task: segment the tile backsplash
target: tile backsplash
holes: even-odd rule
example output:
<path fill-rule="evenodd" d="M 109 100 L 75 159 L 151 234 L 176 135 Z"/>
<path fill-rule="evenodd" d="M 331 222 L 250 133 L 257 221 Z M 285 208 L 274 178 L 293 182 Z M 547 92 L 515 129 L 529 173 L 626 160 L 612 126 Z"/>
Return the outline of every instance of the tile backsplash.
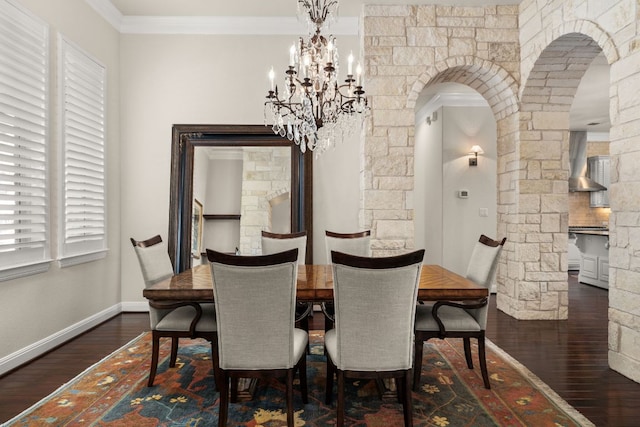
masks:
<path fill-rule="evenodd" d="M 608 225 L 609 220 L 610 208 L 592 208 L 589 206 L 590 202 L 590 192 L 569 192 L 569 219 L 568 224 L 571 226 L 597 226 Z M 587 145 L 587 156 L 605 155 L 609 155 L 609 142 L 605 141 L 589 141 Z"/>

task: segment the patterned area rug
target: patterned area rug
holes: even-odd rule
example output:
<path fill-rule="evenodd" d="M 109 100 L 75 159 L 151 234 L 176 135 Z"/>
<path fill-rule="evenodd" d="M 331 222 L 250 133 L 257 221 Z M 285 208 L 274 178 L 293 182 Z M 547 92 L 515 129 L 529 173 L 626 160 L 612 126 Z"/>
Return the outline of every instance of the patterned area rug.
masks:
<path fill-rule="evenodd" d="M 149 369 L 151 341 L 149 333 L 145 333 L 86 371 L 51 395 L 7 423 L 6 426 L 173 426 L 217 426 L 219 396 L 214 387 L 209 343 L 201 340 L 181 340 L 177 367 L 168 368 L 169 340 L 164 340 L 161 350 L 161 361 L 153 388 L 146 387 Z M 492 389 L 485 390 L 478 368 L 470 370 L 466 367 L 461 340 L 431 340 L 425 346 L 420 392 L 413 393 L 414 425 L 446 427 L 471 426 L 589 426 L 593 425 L 516 361 L 488 341 L 487 357 Z M 345 424 L 376 427 L 402 426 L 402 406 L 393 398 L 381 398 L 376 383 L 372 381 L 348 381 Z M 312 353 L 308 358 L 309 404 L 303 406 L 297 387 L 294 396 L 296 426 L 330 426 L 335 424 L 335 391 L 334 405 L 329 407 L 324 404 L 325 370 L 321 331 L 312 331 Z M 284 384 L 273 380 L 257 385 L 253 400 L 231 404 L 228 426 L 286 426 Z"/>

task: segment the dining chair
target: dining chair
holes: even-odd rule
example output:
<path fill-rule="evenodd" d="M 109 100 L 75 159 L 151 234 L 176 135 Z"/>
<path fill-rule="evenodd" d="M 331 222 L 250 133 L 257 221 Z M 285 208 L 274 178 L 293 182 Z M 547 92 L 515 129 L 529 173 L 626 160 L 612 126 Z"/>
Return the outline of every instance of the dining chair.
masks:
<path fill-rule="evenodd" d="M 325 230 L 325 245 L 327 253 L 327 262 L 331 262 L 331 252 L 335 251 L 363 257 L 371 257 L 371 252 L 370 242 L 371 238 L 371 230 L 366 230 L 358 232 L 346 233 L 341 233 Z M 326 302 L 321 304 L 321 309 L 325 318 L 325 332 L 333 327 L 335 310 L 332 302 Z"/>
<path fill-rule="evenodd" d="M 485 389 L 491 389 L 487 370 L 485 348 L 485 333 L 487 321 L 489 297 L 480 300 L 460 302 L 446 301 L 438 301 L 432 305 L 418 305 L 416 311 L 415 334 L 415 365 L 413 383 L 413 389 L 418 391 L 420 380 L 424 342 L 432 338 L 463 338 L 465 356 L 468 368 L 473 370 L 473 364 L 471 352 L 471 338 L 475 338 L 478 343 L 478 356 Z M 490 238 L 483 234 L 475 245 L 467 268 L 466 277 L 478 284 L 490 289 L 495 273 L 500 252 L 506 241 L 506 237 L 499 241 Z"/>
<path fill-rule="evenodd" d="M 413 354 L 412 350 L 416 301 L 425 250 L 419 250 L 404 255 L 376 258 L 356 256 L 332 251 L 335 313 L 335 328 L 325 332 L 325 344 L 327 356 L 326 404 L 331 404 L 333 392 L 333 378 L 336 373 L 338 394 L 337 413 L 337 426 L 343 426 L 345 415 L 345 377 L 356 378 L 395 379 L 399 398 L 403 405 L 404 426 L 412 426 L 411 370 L 413 366 Z"/>
<path fill-rule="evenodd" d="M 152 387 L 156 374 L 159 355 L 160 339 L 166 337 L 171 339 L 170 367 L 175 367 L 180 338 L 204 338 L 212 342 L 212 359 L 216 359 L 217 351 L 215 345 L 217 328 L 215 316 L 215 308 L 213 303 L 200 304 L 193 302 L 170 301 L 161 303 L 149 301 L 150 326 L 152 333 L 152 356 L 148 386 Z M 165 245 L 161 236 L 157 235 L 145 240 L 137 240 L 130 238 L 139 262 L 146 288 L 150 286 L 173 276 L 173 268 Z"/>
<path fill-rule="evenodd" d="M 212 276 L 218 328 L 218 358 L 215 362 L 218 388 L 220 393 L 219 426 L 225 426 L 228 418 L 229 400 L 229 381 L 236 385 L 239 378 L 286 377 L 287 425 L 294 426 L 293 397 L 293 381 L 295 370 L 299 371 L 300 385 L 303 403 L 308 403 L 305 349 L 308 342 L 308 334 L 303 330 L 294 327 L 296 294 L 298 249 L 294 249 L 270 255 L 250 256 L 238 256 L 221 253 L 207 249 Z"/>
<path fill-rule="evenodd" d="M 295 248 L 298 248 L 298 265 L 305 265 L 306 255 L 307 233 L 306 231 L 291 233 L 275 233 L 266 231 L 262 231 L 261 236 L 262 255 L 267 255 L 276 253 Z M 295 322 L 304 330 L 309 333 L 309 318 L 313 313 L 313 303 L 302 301 L 296 301 L 296 313 Z M 310 343 L 307 347 L 307 353 L 310 353 Z"/>

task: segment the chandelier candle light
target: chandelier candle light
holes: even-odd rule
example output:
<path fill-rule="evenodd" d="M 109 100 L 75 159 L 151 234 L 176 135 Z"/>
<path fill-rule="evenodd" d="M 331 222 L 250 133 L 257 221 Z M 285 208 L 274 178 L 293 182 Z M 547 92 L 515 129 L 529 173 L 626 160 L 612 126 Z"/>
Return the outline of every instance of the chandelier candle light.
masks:
<path fill-rule="evenodd" d="M 363 119 L 369 109 L 362 85 L 362 67 L 357 63 L 355 78 L 353 72 L 353 53 L 348 56 L 347 77 L 343 84 L 338 85 L 338 52 L 335 36 L 324 37 L 320 32 L 332 13 L 337 11 L 338 0 L 297 0 L 299 14 L 304 14 L 311 30 L 315 27 L 315 33 L 310 32 L 307 42 L 301 36 L 299 42 L 291 46 L 289 53 L 289 64 L 284 81 L 284 93 L 279 93 L 273 68 L 269 71 L 270 87 L 265 104 L 265 126 L 270 118 L 273 124 L 273 132 L 296 142 L 303 153 L 308 149 L 319 155 L 352 133 L 353 129 L 362 124 Z"/>

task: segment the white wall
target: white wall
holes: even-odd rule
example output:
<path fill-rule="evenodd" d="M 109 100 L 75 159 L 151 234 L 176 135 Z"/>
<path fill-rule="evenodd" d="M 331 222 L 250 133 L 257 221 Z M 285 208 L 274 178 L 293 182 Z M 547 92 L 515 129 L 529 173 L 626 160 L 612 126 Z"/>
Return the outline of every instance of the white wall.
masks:
<path fill-rule="evenodd" d="M 208 214 L 239 214 L 242 185 L 243 163 L 242 159 L 215 159 L 209 161 L 209 171 L 207 181 L 207 194 L 204 212 Z M 204 247 L 218 251 L 227 252 L 234 252 L 236 247 L 239 247 L 240 233 L 240 220 L 209 220 L 204 223 L 205 227 L 204 236 Z"/>
<path fill-rule="evenodd" d="M 57 255 L 57 183 L 60 177 L 56 165 L 60 144 L 57 125 L 59 117 L 57 86 L 57 34 L 59 33 L 76 44 L 107 67 L 106 151 L 107 159 L 107 242 L 109 250 L 106 258 L 62 269 L 53 261 L 48 272 L 0 283 L 0 372 L 22 356 L 28 357 L 36 348 L 43 349 L 69 338 L 69 331 L 87 327 L 92 322 L 97 322 L 117 312 L 117 305 L 121 301 L 120 286 L 120 247 L 128 243 L 121 238 L 120 223 L 119 47 L 119 34 L 82 0 L 61 0 L 53 1 L 31 0 L 20 0 L 21 4 L 50 25 L 51 72 L 50 76 L 51 102 L 49 150 L 52 157 L 50 173 L 52 214 L 50 219 L 51 255 L 55 259 Z"/>
<path fill-rule="evenodd" d="M 166 239 L 168 223 L 171 129 L 173 124 L 199 123 L 216 124 L 260 124 L 264 122 L 263 103 L 269 85 L 267 74 L 272 65 L 280 73 L 278 78 L 281 83 L 288 60 L 288 50 L 295 37 L 287 36 L 136 35 L 121 35 L 122 159 L 123 200 L 121 241 L 132 235 L 152 235 L 159 232 Z M 336 188 L 351 190 L 353 176 L 357 176 L 360 165 L 353 144 L 347 144 L 324 156 L 315 163 L 315 211 L 331 216 L 329 223 L 318 217 L 314 218 L 316 224 L 337 227 L 344 224 L 357 226 L 355 205 L 359 192 L 347 196 L 333 194 Z M 122 301 L 145 301 L 142 295 L 142 278 L 132 250 L 126 249 L 122 255 Z M 346 63 L 348 51 L 359 52 L 357 36 L 339 36 L 339 45 L 342 62 Z M 315 250 L 317 256 L 323 253 Z"/>
<path fill-rule="evenodd" d="M 415 169 L 415 188 L 416 248 L 426 248 L 425 264 L 439 264 L 459 274 L 464 274 L 474 245 L 481 233 L 496 238 L 497 219 L 496 152 L 496 122 L 489 107 L 458 107 L 444 106 L 435 110 L 438 118 L 429 125 L 425 122 L 426 117 L 433 117 L 434 110 L 424 110 L 416 112 L 416 123 L 415 144 L 416 148 Z M 479 156 L 477 167 L 470 167 L 468 163 L 470 147 L 477 144 L 483 148 L 484 154 Z M 469 197 L 465 199 L 458 198 L 457 191 L 463 189 L 469 191 Z M 480 216 L 480 208 L 487 209 L 487 217 Z"/>

